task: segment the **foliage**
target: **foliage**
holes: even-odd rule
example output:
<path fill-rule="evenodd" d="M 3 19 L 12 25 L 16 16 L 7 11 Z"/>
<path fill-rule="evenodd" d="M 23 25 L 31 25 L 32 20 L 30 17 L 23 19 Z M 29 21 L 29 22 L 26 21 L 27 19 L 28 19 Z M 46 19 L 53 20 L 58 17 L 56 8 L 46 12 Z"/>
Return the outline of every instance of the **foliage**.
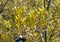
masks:
<path fill-rule="evenodd" d="M 34 1 L 30 0 L 21 0 L 23 1 L 19 0 L 20 1 L 16 0 L 17 1 L 13 0 L 14 1 L 10 0 L 4 9 L 5 10 L 1 13 L 0 14 L 1 14 L 0 17 L 0 42 L 14 42 L 14 34 L 16 34 L 26 36 L 26 40 L 27 38 L 26 42 L 60 42 L 60 32 L 59 34 L 60 30 L 60 1 L 58 0 L 51 0 L 51 4 L 50 5 L 49 10 L 45 10 L 47 9 L 45 8 L 43 3 L 44 3 L 44 0 L 32 0 Z M 46 6 L 49 4 L 47 2 L 49 1 L 45 1 L 46 2 Z M 2 16 L 3 12 L 5 16 L 5 17 Z M 13 6 L 10 6 L 11 4 Z M 10 1 L 10 5 L 9 4 Z"/>

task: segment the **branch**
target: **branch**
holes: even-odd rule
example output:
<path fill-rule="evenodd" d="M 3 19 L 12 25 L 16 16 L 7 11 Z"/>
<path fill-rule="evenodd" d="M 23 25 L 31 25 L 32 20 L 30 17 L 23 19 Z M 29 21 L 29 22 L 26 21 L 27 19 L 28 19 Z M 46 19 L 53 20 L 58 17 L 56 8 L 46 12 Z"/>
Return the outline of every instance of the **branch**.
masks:
<path fill-rule="evenodd" d="M 9 0 L 7 0 L 3 6 L 3 9 L 5 7 Z"/>
<path fill-rule="evenodd" d="M 47 42 L 47 33 L 45 29 L 45 42 Z"/>
<path fill-rule="evenodd" d="M 47 11 L 48 11 L 51 3 L 51 0 L 48 1 Z"/>
<path fill-rule="evenodd" d="M 45 7 L 45 0 L 44 1 L 44 9 Z"/>
<path fill-rule="evenodd" d="M 10 0 L 7 0 L 4 5 L 0 6 L 0 14 L 4 9 L 4 8 L 8 2 Z"/>

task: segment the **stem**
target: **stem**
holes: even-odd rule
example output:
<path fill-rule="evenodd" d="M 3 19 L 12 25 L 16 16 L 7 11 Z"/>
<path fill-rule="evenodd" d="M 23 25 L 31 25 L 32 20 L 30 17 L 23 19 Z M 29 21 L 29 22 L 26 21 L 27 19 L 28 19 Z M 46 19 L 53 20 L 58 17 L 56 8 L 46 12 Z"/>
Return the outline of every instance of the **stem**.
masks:
<path fill-rule="evenodd" d="M 45 32 L 45 42 L 48 42 L 46 40 L 47 38 L 46 33 L 46 29 Z"/>
<path fill-rule="evenodd" d="M 45 0 L 44 1 L 44 9 L 45 7 Z"/>
<path fill-rule="evenodd" d="M 5 7 L 9 0 L 7 0 L 4 5 L 3 8 Z"/>
<path fill-rule="evenodd" d="M 3 3 L 1 7 L 0 5 L 1 9 L 0 7 L 0 13 L 3 12 L 4 8 L 9 0 L 7 0 L 3 6 Z"/>
<path fill-rule="evenodd" d="M 51 3 L 51 0 L 48 1 L 47 11 L 48 11 Z"/>

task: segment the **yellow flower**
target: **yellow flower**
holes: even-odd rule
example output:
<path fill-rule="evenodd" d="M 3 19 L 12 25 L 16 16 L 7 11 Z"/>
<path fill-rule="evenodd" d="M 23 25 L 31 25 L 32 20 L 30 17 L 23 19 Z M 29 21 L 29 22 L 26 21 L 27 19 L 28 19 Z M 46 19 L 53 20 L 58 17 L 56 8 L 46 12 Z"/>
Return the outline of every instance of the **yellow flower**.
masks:
<path fill-rule="evenodd" d="M 6 27 L 11 27 L 10 21 L 4 20 L 4 25 L 5 23 Z"/>
<path fill-rule="evenodd" d="M 24 8 L 25 7 L 22 6 L 15 8 L 14 12 L 15 10 L 15 15 L 20 15 L 24 12 Z"/>
<path fill-rule="evenodd" d="M 40 33 L 37 32 L 33 33 L 33 36 L 37 37 L 39 34 Z"/>
<path fill-rule="evenodd" d="M 46 12 L 44 7 L 40 8 L 41 7 L 38 8 L 41 13 L 41 14 L 45 14 L 45 12 Z"/>
<path fill-rule="evenodd" d="M 27 18 L 28 17 L 24 17 L 22 21 L 23 24 L 26 20 Z"/>
<path fill-rule="evenodd" d="M 30 10 L 29 15 L 31 19 L 34 19 L 35 14 L 34 16 L 34 10 Z"/>
<path fill-rule="evenodd" d="M 34 14 L 30 14 L 30 18 L 33 19 L 34 19 Z"/>
<path fill-rule="evenodd" d="M 40 9 L 41 14 L 45 14 L 45 9 L 43 8 Z"/>
<path fill-rule="evenodd" d="M 16 20 L 14 20 L 18 23 L 20 23 L 22 21 L 22 17 L 20 16 L 17 17 L 16 15 Z"/>

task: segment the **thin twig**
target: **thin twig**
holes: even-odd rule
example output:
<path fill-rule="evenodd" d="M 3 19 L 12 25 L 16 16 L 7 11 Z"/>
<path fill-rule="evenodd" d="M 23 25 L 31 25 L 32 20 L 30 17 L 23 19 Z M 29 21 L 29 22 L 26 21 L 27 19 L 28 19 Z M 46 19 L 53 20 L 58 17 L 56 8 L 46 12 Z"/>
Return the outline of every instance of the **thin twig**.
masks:
<path fill-rule="evenodd" d="M 45 7 L 45 0 L 44 1 L 44 9 Z"/>
<path fill-rule="evenodd" d="M 52 32 L 53 34 L 50 35 L 49 41 L 51 42 L 52 41 L 52 37 L 58 33 L 58 30 L 59 32 L 60 30 L 59 30 L 58 29 L 56 33 L 53 33 L 54 29 Z"/>
<path fill-rule="evenodd" d="M 45 29 L 45 42 L 47 42 L 47 33 Z"/>
<path fill-rule="evenodd" d="M 3 12 L 4 8 L 8 2 L 10 0 L 7 0 L 4 5 L 0 6 L 1 8 L 0 9 L 0 13 Z"/>
<path fill-rule="evenodd" d="M 47 11 L 48 11 L 51 3 L 51 0 L 48 1 Z"/>
<path fill-rule="evenodd" d="M 4 5 L 3 8 L 5 7 L 9 0 L 7 0 Z"/>

